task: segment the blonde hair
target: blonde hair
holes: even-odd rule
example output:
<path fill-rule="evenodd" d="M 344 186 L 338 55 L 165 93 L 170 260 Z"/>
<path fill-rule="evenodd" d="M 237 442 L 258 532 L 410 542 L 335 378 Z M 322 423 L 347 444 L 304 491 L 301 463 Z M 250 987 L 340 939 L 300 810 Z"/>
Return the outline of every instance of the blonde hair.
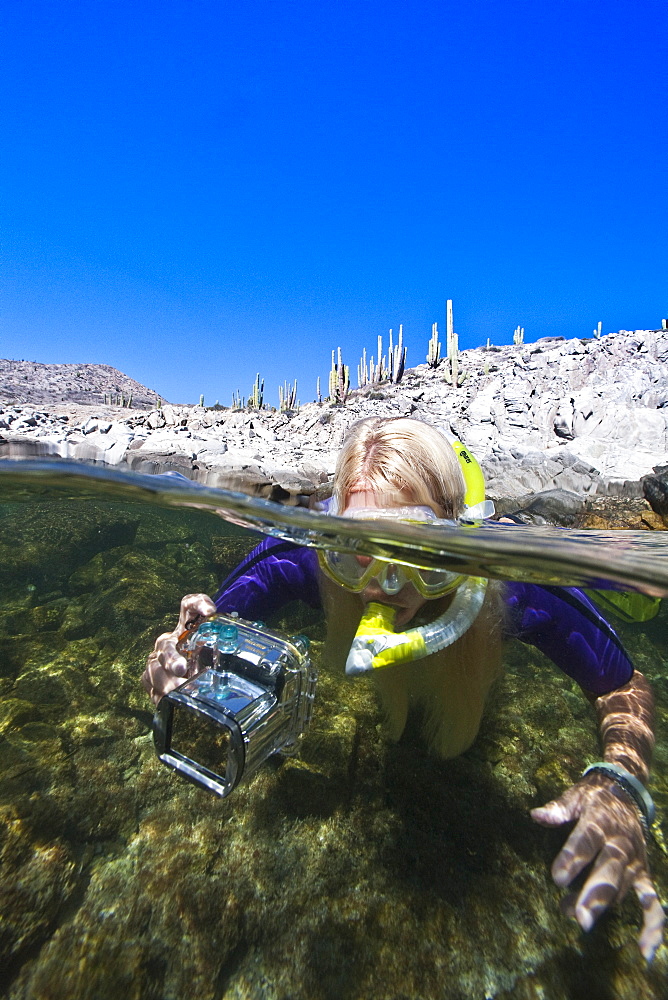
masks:
<path fill-rule="evenodd" d="M 390 737 L 397 741 L 404 730 L 411 706 L 421 711 L 422 733 L 432 751 L 444 758 L 456 756 L 468 748 L 477 735 L 488 694 L 501 669 L 501 590 L 496 584 L 490 583 L 482 610 L 468 631 L 454 644 L 417 664 L 402 664 L 373 671 Z M 334 494 L 339 512 L 344 509 L 349 494 L 356 489 L 367 489 L 393 503 L 410 498 L 413 503 L 432 507 L 439 516 L 456 517 L 462 512 L 466 484 L 454 450 L 439 429 L 413 418 L 396 418 L 366 418 L 353 425 L 344 443 L 337 463 Z M 338 665 L 344 661 L 360 620 L 362 607 L 359 595 L 347 592 L 321 575 L 321 593 L 328 623 L 325 660 Z M 427 603 L 421 614 L 433 621 L 451 601 L 451 595 Z"/>
<path fill-rule="evenodd" d="M 344 509 L 349 494 L 356 489 L 365 488 L 379 495 L 402 493 L 409 496 L 413 503 L 439 508 L 436 513 L 445 518 L 455 518 L 462 513 L 466 486 L 457 456 L 443 433 L 433 426 L 412 418 L 383 418 L 371 417 L 359 421 L 352 426 L 343 444 L 336 466 L 334 494 L 339 512 Z"/>

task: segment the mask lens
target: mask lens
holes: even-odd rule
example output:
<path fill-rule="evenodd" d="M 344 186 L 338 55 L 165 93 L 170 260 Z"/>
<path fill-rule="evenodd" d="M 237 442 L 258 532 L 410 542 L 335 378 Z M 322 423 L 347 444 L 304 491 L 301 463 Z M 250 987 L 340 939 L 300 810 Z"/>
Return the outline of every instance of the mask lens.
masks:
<path fill-rule="evenodd" d="M 325 572 L 336 582 L 353 590 L 362 589 L 364 580 L 368 574 L 368 566 L 362 565 L 354 555 L 332 551 L 320 551 L 319 556 L 320 564 Z"/>
<path fill-rule="evenodd" d="M 411 579 L 419 593 L 423 596 L 432 598 L 443 596 L 455 589 L 462 582 L 463 577 L 459 574 L 444 570 L 430 570 L 414 568 L 411 574 Z"/>

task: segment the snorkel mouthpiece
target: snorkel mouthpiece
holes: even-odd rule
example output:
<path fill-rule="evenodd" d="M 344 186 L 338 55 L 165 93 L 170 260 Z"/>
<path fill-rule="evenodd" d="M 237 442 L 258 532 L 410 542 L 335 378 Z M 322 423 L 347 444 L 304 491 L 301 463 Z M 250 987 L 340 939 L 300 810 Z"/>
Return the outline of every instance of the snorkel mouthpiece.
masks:
<path fill-rule="evenodd" d="M 484 602 L 487 580 L 483 578 L 470 577 L 458 588 L 450 605 L 442 615 L 430 624 L 400 633 L 393 632 L 398 609 L 372 601 L 365 609 L 346 661 L 346 676 L 354 676 L 394 664 L 410 662 L 423 658 L 452 644 L 468 630 L 477 616 Z"/>
<path fill-rule="evenodd" d="M 424 640 L 417 629 L 402 633 L 394 633 L 394 623 L 397 612 L 396 608 L 378 603 L 372 602 L 366 607 L 346 661 L 346 675 L 352 676 L 370 671 L 371 669 L 388 666 L 394 663 L 407 662 L 427 655 Z"/>

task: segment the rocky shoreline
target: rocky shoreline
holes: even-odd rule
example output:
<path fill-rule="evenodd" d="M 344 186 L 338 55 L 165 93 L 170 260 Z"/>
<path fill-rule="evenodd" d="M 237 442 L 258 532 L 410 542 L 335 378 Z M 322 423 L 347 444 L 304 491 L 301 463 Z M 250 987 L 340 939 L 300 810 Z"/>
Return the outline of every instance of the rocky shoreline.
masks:
<path fill-rule="evenodd" d="M 459 354 L 460 387 L 453 388 L 445 376 L 446 361 L 434 369 L 424 364 L 406 371 L 399 385 L 386 382 L 351 391 L 344 405 L 309 402 L 296 411 L 282 412 L 269 409 L 208 409 L 198 406 L 155 404 L 156 394 L 107 366 L 66 365 L 36 366 L 54 370 L 36 381 L 30 401 L 15 401 L 18 380 L 28 394 L 26 362 L 0 361 L 0 458 L 53 457 L 99 463 L 152 473 L 173 469 L 208 485 L 240 488 L 281 499 L 287 494 L 310 494 L 325 485 L 333 473 L 337 452 L 350 425 L 361 417 L 410 415 L 441 426 L 464 441 L 481 461 L 493 500 L 559 489 L 585 496 L 642 497 L 642 478 L 668 462 L 668 330 L 643 330 L 612 333 L 597 339 L 544 338 L 534 343 L 467 350 Z M 105 372 L 127 405 L 112 405 L 91 369 Z M 86 377 L 96 388 L 85 389 Z"/>

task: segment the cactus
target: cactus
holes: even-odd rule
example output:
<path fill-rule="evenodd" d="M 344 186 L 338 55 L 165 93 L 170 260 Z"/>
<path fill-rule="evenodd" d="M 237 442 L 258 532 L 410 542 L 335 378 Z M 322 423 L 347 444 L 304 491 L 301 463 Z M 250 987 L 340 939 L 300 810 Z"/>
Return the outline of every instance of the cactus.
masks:
<path fill-rule="evenodd" d="M 518 325 L 514 331 L 513 337 L 513 341 L 514 345 L 518 346 L 524 344 L 524 329 Z"/>
<path fill-rule="evenodd" d="M 458 336 L 454 329 L 452 300 L 447 300 L 446 313 L 446 319 L 447 327 L 446 334 L 447 354 L 446 371 L 445 380 L 454 388 L 460 387 L 468 376 L 468 372 L 459 373 L 459 361 Z"/>
<path fill-rule="evenodd" d="M 204 396 L 205 395 L 201 394 L 199 400 L 199 405 L 200 407 L 204 407 Z"/>
<path fill-rule="evenodd" d="M 597 327 L 592 331 L 593 333 L 594 338 L 599 339 L 600 339 L 602 331 L 602 323 L 603 322 L 599 321 Z"/>
<path fill-rule="evenodd" d="M 331 402 L 335 400 L 336 380 L 335 350 L 332 350 L 331 364 L 328 381 L 328 398 Z"/>
<path fill-rule="evenodd" d="M 264 379 L 260 382 L 260 374 L 257 373 L 251 394 L 248 399 L 248 407 L 254 409 L 262 409 L 263 405 Z"/>
<path fill-rule="evenodd" d="M 452 375 L 456 375 L 458 363 L 458 336 L 454 329 L 452 300 L 447 300 L 446 309 L 446 341 L 447 357 L 451 364 Z"/>
<path fill-rule="evenodd" d="M 328 398 L 331 402 L 335 402 L 336 394 L 336 374 L 335 351 L 332 349 L 331 365 L 328 382 Z"/>
<path fill-rule="evenodd" d="M 446 379 L 455 389 L 458 385 L 458 366 L 459 362 L 458 337 L 454 329 L 453 312 L 453 307 L 452 300 L 447 300 L 446 307 L 446 336 L 447 358 L 449 369 L 449 374 L 446 374 Z"/>
<path fill-rule="evenodd" d="M 666 331 L 667 329 L 668 331 L 668 319 L 662 319 L 662 330 Z"/>
<path fill-rule="evenodd" d="M 388 380 L 395 383 L 400 382 L 404 372 L 407 350 L 403 343 L 403 325 L 400 326 L 396 345 L 393 340 L 393 330 L 389 329 L 389 344 L 387 358 L 383 355 L 382 335 L 378 336 L 377 344 L 378 350 L 376 363 L 373 354 L 368 361 L 365 347 L 357 367 L 358 387 L 362 387 Z"/>
<path fill-rule="evenodd" d="M 488 336 L 486 346 L 486 350 L 488 350 L 489 351 L 492 345 L 491 344 L 491 340 Z"/>
<path fill-rule="evenodd" d="M 348 366 L 343 365 L 340 346 L 337 350 L 337 363 L 335 363 L 335 352 L 332 350 L 332 365 L 329 377 L 329 400 L 336 405 L 344 405 L 349 391 L 349 370 Z"/>
<path fill-rule="evenodd" d="M 432 323 L 432 332 L 428 347 L 428 353 L 426 359 L 429 367 L 433 369 L 437 368 L 440 362 L 441 343 L 438 339 L 438 332 L 437 323 Z"/>
<path fill-rule="evenodd" d="M 156 399 L 156 408 L 161 410 L 162 406 L 162 402 L 161 397 L 157 396 Z"/>
<path fill-rule="evenodd" d="M 239 390 L 237 390 L 235 394 L 233 391 L 232 409 L 236 410 L 241 409 L 245 406 L 245 397 L 241 397 Z"/>
<path fill-rule="evenodd" d="M 377 376 L 376 381 L 383 381 L 385 377 L 385 359 L 382 353 L 382 335 L 378 335 L 378 357 Z"/>
<path fill-rule="evenodd" d="M 369 381 L 369 374 L 367 360 L 366 348 L 364 348 L 357 370 L 358 380 L 358 387 L 363 388 Z"/>
<path fill-rule="evenodd" d="M 407 353 L 407 349 L 406 346 L 402 346 L 400 352 L 395 359 L 394 376 L 393 380 L 395 384 L 398 384 L 402 379 L 404 372 Z M 395 346 L 395 352 L 397 349 Z"/>
<path fill-rule="evenodd" d="M 297 379 L 291 387 L 286 380 L 283 387 L 279 386 L 278 390 L 279 396 L 279 410 L 282 412 L 286 412 L 295 409 L 297 385 Z"/>
<path fill-rule="evenodd" d="M 345 403 L 349 390 L 349 370 L 348 366 L 340 365 L 338 375 L 338 398 L 341 404 Z"/>
<path fill-rule="evenodd" d="M 403 375 L 407 350 L 403 343 L 403 324 L 399 325 L 399 333 L 396 345 L 392 346 L 392 330 L 390 330 L 390 340 L 388 353 L 390 381 L 396 384 L 400 382 Z"/>
<path fill-rule="evenodd" d="M 127 403 L 127 407 L 130 408 L 132 407 L 133 394 L 131 392 Z"/>

